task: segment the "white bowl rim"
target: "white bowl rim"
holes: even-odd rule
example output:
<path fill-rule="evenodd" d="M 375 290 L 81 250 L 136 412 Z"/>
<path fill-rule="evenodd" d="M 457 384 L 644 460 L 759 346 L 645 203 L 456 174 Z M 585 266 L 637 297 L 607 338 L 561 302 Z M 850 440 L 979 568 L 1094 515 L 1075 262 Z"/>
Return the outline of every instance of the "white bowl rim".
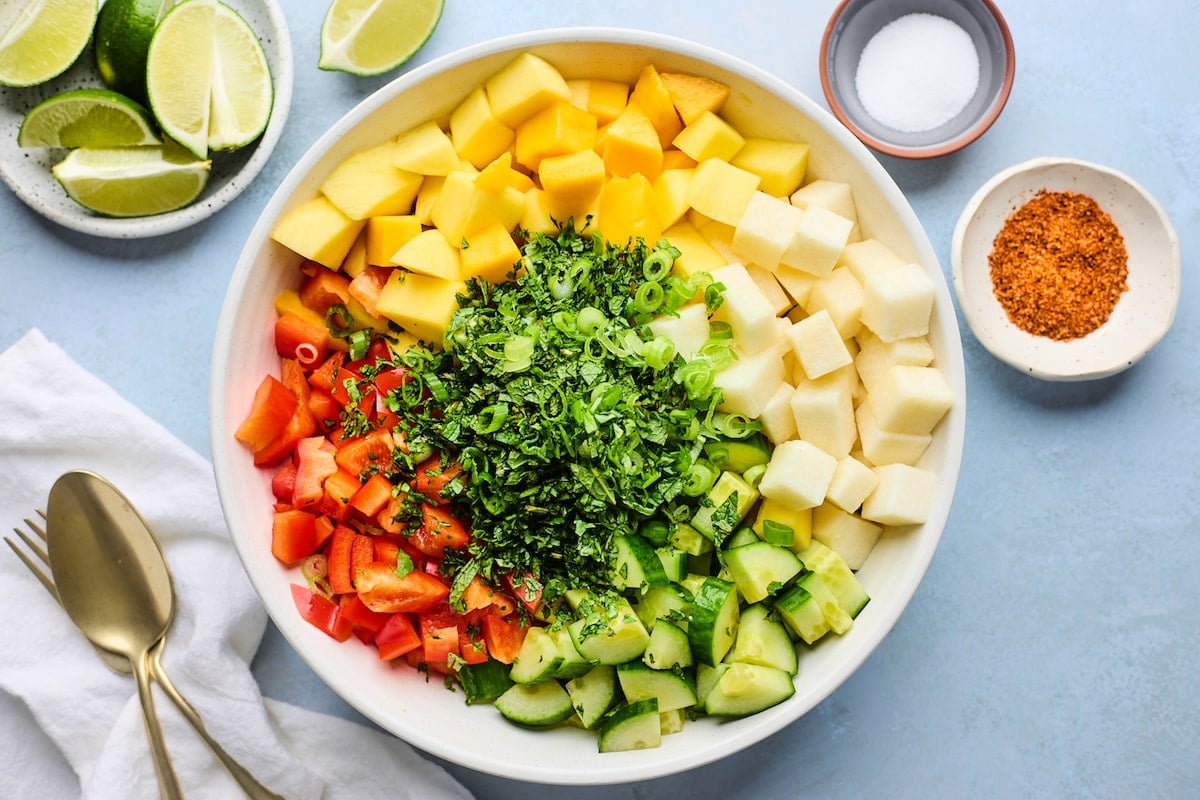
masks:
<path fill-rule="evenodd" d="M 956 223 L 951 239 L 951 265 L 952 281 L 961 311 L 977 340 L 998 359 L 1021 372 L 1047 381 L 1085 381 L 1109 377 L 1130 368 L 1162 341 L 1173 324 L 1179 303 L 1182 272 L 1180 239 L 1166 211 L 1154 196 L 1133 178 L 1109 166 L 1073 157 L 1057 156 L 1039 156 L 1003 169 L 985 182 L 967 202 Z M 1154 216 L 1168 242 L 1171 283 L 1173 287 L 1173 295 L 1168 314 L 1161 325 L 1146 339 L 1132 356 L 1074 369 L 1054 369 L 1041 362 L 1031 363 L 1022 350 L 1009 346 L 984 328 L 967 297 L 965 266 L 963 262 L 963 249 L 965 238 L 982 204 L 1000 187 L 1012 179 L 1027 173 L 1060 166 L 1074 167 L 1101 175 L 1112 181 L 1126 185 L 1143 199 Z"/>
<path fill-rule="evenodd" d="M 703 61 L 751 80 L 819 123 L 825 132 L 847 151 L 874 183 L 911 238 L 922 264 L 940 271 L 939 260 L 918 218 L 896 183 L 861 141 L 806 95 L 763 69 L 714 48 L 667 34 L 625 28 L 596 26 L 551 28 L 512 34 L 469 46 L 416 67 L 363 99 L 315 142 L 286 175 L 252 229 L 233 272 L 217 325 L 210 381 L 210 433 L 216 481 L 224 510 L 233 489 L 219 454 L 229 452 L 232 444 L 221 436 L 222 407 L 229 377 L 222 368 L 230 346 L 236 299 L 248 286 L 251 268 L 278 215 L 307 174 L 347 131 L 409 87 L 458 64 L 498 53 L 571 42 L 612 43 L 666 50 Z M 913 543 L 911 581 L 903 587 L 903 600 L 878 609 L 877 624 L 855 642 L 842 666 L 808 687 L 815 701 L 786 714 L 760 714 L 758 724 L 714 737 L 718 742 L 678 756 L 630 765 L 614 760 L 611 767 L 582 770 L 570 764 L 548 764 L 535 768 L 509 763 L 465 747 L 452 746 L 411 725 L 401 738 L 374 710 L 367 695 L 358 696 L 350 683 L 306 655 L 297 635 L 306 625 L 295 612 L 291 599 L 272 597 L 260 577 L 247 570 L 252 583 L 283 636 L 322 680 L 365 716 L 417 748 L 472 769 L 517 780 L 556 785 L 606 785 L 635 782 L 678 773 L 723 759 L 759 742 L 799 719 L 836 690 L 864 663 L 897 622 L 926 574 L 946 525 L 961 465 L 965 434 L 966 390 L 961 341 L 947 285 L 942 313 L 947 323 L 941 333 L 960 368 L 946 375 L 959 401 L 944 422 L 949 442 L 944 463 L 939 465 L 938 482 L 952 487 L 946 503 L 934 509 L 924 527 L 929 530 Z M 232 537 L 245 565 L 244 537 Z"/>

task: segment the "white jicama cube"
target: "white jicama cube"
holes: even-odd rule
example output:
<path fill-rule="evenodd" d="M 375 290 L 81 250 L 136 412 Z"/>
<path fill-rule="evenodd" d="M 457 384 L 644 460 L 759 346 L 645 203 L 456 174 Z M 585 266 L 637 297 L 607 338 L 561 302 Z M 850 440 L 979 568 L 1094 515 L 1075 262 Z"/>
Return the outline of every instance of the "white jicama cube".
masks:
<path fill-rule="evenodd" d="M 714 375 L 714 384 L 723 391 L 723 398 L 719 408 L 723 411 L 742 414 L 750 418 L 756 418 L 760 416 L 767 402 L 785 378 L 783 362 L 776 348 L 768 348 L 756 354 L 748 355 L 741 353 L 732 365 Z"/>
<path fill-rule="evenodd" d="M 832 272 L 841 253 L 847 242 L 853 223 L 847 219 L 818 206 L 811 206 L 804 211 L 791 242 L 781 258 L 782 264 L 822 277 Z"/>
<path fill-rule="evenodd" d="M 855 414 L 858 432 L 864 458 L 873 465 L 883 465 L 893 463 L 915 465 L 928 448 L 932 440 L 932 434 L 907 434 L 883 430 L 878 425 L 868 402 L 863 402 L 858 405 Z"/>
<path fill-rule="evenodd" d="M 775 448 L 758 488 L 763 497 L 795 510 L 818 507 L 823 501 L 837 464 L 837 459 L 809 442 L 795 439 L 781 443 Z"/>
<path fill-rule="evenodd" d="M 869 391 L 866 402 L 870 404 L 875 421 L 882 430 L 918 435 L 929 434 L 955 403 L 954 393 L 940 370 L 934 367 L 898 365 L 889 368 L 878 380 L 874 390 Z"/>
<path fill-rule="evenodd" d="M 907 264 L 892 269 L 869 275 L 862 286 L 861 322 L 883 341 L 889 342 L 928 334 L 935 292 L 934 284 L 922 267 L 916 264 Z"/>
<path fill-rule="evenodd" d="M 734 253 L 739 259 L 756 264 L 771 272 L 777 268 L 784 252 L 791 243 L 796 230 L 799 226 L 804 212 L 787 202 L 761 191 L 756 191 L 752 196 L 736 225 L 731 243 Z"/>
<path fill-rule="evenodd" d="M 654 334 L 670 340 L 675 346 L 677 353 L 689 360 L 694 357 L 709 337 L 709 326 L 706 307 L 699 303 L 690 303 L 677 309 L 676 315 L 659 315 L 647 325 Z"/>
<path fill-rule="evenodd" d="M 849 268 L 862 284 L 869 275 L 903 265 L 908 263 L 892 249 L 876 239 L 864 239 L 860 241 L 848 243 L 841 253 L 837 266 Z"/>
<path fill-rule="evenodd" d="M 749 263 L 744 265 L 748 273 L 771 305 L 776 316 L 780 317 L 793 307 L 794 303 L 770 271 L 753 263 Z"/>
<path fill-rule="evenodd" d="M 927 338 L 923 336 L 900 339 L 893 342 L 884 342 L 870 333 L 858 336 L 859 350 L 855 358 L 855 366 L 868 392 L 886 372 L 891 367 L 897 365 L 928 366 L 934 361 L 934 352 Z"/>
<path fill-rule="evenodd" d="M 811 314 L 821 310 L 828 311 L 842 338 L 848 339 L 858 334 L 862 325 L 860 318 L 863 311 L 864 292 L 862 286 L 847 268 L 836 268 L 828 275 L 816 281 L 812 288 L 805 309 Z"/>
<path fill-rule="evenodd" d="M 838 374 L 834 373 L 815 380 L 806 380 L 796 385 L 789 403 L 799 437 L 838 458 L 849 455 L 858 437 L 851 390 Z"/>
<path fill-rule="evenodd" d="M 778 336 L 776 345 L 784 364 L 784 374 L 789 378 L 795 375 L 799 367 L 798 359 L 792 346 L 788 334 L 793 323 L 786 317 L 779 317 L 777 320 Z"/>
<path fill-rule="evenodd" d="M 798 361 L 807 378 L 816 379 L 854 361 L 828 311 L 821 310 L 793 324 L 787 334 Z"/>
<path fill-rule="evenodd" d="M 729 323 L 732 327 L 735 344 L 747 354 L 754 354 L 775 346 L 778 330 L 774 308 L 742 264 L 735 262 L 714 270 L 710 273 L 714 282 L 724 285 L 723 301 L 713 314 L 711 319 Z"/>
<path fill-rule="evenodd" d="M 813 526 L 812 537 L 840 555 L 850 569 L 859 570 L 882 535 L 882 527 L 844 510 L 830 503 L 826 503 L 813 510 Z"/>
<path fill-rule="evenodd" d="M 852 222 L 852 226 L 848 239 L 850 243 L 861 239 L 853 193 L 848 183 L 822 179 L 817 179 L 800 188 L 790 196 L 791 205 L 804 209 L 813 206 L 822 207 Z"/>
<path fill-rule="evenodd" d="M 884 525 L 895 526 L 920 524 L 926 521 L 932 504 L 936 482 L 936 475 L 928 470 L 903 464 L 891 464 L 876 467 L 875 471 L 879 482 L 875 489 L 865 500 L 861 512 L 864 518 Z"/>
<path fill-rule="evenodd" d="M 818 278 L 811 274 L 782 264 L 777 267 L 774 273 L 776 279 L 785 291 L 798 306 L 804 307 L 808 302 L 812 288 Z"/>
<path fill-rule="evenodd" d="M 847 455 L 839 460 L 827 494 L 827 501 L 847 512 L 853 513 L 859 509 L 866 498 L 876 487 L 878 479 L 873 469 L 869 466 L 851 455 Z"/>
<path fill-rule="evenodd" d="M 775 445 L 796 437 L 797 431 L 794 417 L 789 403 L 794 390 L 793 386 L 785 380 L 779 384 L 778 388 L 771 394 L 758 417 L 762 427 L 762 433 Z"/>

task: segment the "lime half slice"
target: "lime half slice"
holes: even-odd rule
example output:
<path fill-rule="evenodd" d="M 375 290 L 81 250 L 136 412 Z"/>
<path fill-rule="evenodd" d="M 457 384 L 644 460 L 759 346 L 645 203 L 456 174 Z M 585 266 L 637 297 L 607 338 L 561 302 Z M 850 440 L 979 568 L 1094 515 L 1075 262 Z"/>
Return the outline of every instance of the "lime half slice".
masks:
<path fill-rule="evenodd" d="M 60 74 L 72 65 L 89 42 L 99 9 L 98 0 L 32 0 L 28 2 L 0 2 L 0 84 L 18 87 L 40 84 Z"/>
<path fill-rule="evenodd" d="M 340 71 L 363 76 L 376 75 L 392 70 L 409 60 L 425 44 L 436 28 L 442 16 L 445 0 L 333 0 L 325 16 L 322 26 L 318 66 L 322 69 Z"/>
<path fill-rule="evenodd" d="M 42 102 L 27 112 L 20 127 L 17 140 L 20 147 L 81 147 L 98 148 L 136 146 L 159 144 L 160 140 L 148 111 L 127 97 L 106 89 L 84 88 L 61 93 Z"/>
<path fill-rule="evenodd" d="M 91 210 L 113 217 L 136 217 L 164 213 L 185 206 L 197 198 L 207 183 L 211 162 L 197 159 L 170 144 L 162 146 L 94 149 L 82 148 L 74 150 L 62 161 L 53 167 L 53 174 L 72 199 Z"/>

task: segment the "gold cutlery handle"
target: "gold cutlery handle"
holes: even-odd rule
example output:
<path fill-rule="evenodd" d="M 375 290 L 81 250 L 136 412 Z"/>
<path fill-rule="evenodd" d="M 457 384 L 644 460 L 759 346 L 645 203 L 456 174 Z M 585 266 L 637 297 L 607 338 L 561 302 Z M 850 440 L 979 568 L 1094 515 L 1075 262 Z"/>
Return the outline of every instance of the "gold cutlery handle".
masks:
<path fill-rule="evenodd" d="M 165 800 L 182 800 L 183 796 L 164 741 L 160 724 L 156 714 L 150 684 L 150 656 L 148 651 L 143 651 L 138 658 L 131 660 L 136 681 L 143 714 L 143 718 L 161 796 Z"/>

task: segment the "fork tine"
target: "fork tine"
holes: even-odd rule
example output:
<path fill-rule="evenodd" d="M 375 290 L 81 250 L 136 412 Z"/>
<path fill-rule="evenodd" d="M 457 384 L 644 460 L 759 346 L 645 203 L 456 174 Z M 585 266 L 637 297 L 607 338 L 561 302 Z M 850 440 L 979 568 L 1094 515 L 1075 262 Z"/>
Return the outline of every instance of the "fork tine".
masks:
<path fill-rule="evenodd" d="M 13 552 L 38 579 L 44 587 L 57 601 L 61 603 L 55 584 L 49 575 L 31 558 L 8 537 L 3 538 Z M 41 545 L 19 528 L 14 527 L 12 530 L 37 557 L 43 565 L 49 565 L 49 560 L 47 554 Z M 26 517 L 24 523 L 39 536 L 44 544 L 46 535 L 43 529 Z M 45 516 L 39 511 L 39 515 Z"/>

